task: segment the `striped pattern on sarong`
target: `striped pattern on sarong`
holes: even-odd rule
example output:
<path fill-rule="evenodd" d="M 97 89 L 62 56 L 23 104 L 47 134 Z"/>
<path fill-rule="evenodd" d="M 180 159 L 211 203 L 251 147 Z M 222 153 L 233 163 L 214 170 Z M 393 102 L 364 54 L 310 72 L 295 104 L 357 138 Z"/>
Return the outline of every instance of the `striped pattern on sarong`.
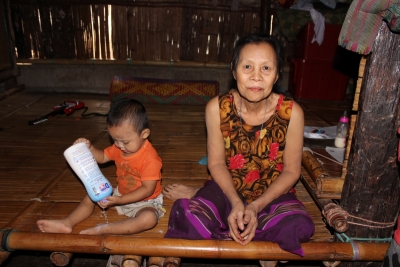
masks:
<path fill-rule="evenodd" d="M 218 186 L 213 180 L 209 180 L 197 193 L 193 199 L 180 199 L 175 201 L 170 214 L 168 230 L 165 236 L 166 238 L 205 239 L 232 240 L 229 236 L 229 229 L 227 218 L 231 211 L 231 206 L 229 201 Z M 307 213 L 303 204 L 291 193 L 282 195 L 273 201 L 259 213 L 258 222 L 258 227 L 253 240 L 258 241 L 270 241 L 276 243 L 283 249 L 301 256 L 305 256 L 300 243 L 307 242 L 314 232 L 314 225 L 311 218 Z"/>

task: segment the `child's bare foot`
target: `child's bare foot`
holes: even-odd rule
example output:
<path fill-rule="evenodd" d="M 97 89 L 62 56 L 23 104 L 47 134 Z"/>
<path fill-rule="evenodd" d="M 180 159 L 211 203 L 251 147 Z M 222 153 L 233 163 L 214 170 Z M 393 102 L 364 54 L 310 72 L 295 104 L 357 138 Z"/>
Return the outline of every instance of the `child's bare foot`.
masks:
<path fill-rule="evenodd" d="M 184 198 L 191 199 L 196 193 L 200 188 L 191 186 L 187 186 L 182 184 L 169 184 L 164 187 L 163 191 L 163 195 L 167 198 L 174 201 L 178 199 Z"/>
<path fill-rule="evenodd" d="M 98 235 L 107 234 L 106 227 L 107 229 L 108 224 L 100 224 L 94 227 L 83 230 L 78 234 L 94 235 Z"/>
<path fill-rule="evenodd" d="M 38 219 L 37 224 L 38 227 L 41 232 L 56 233 L 71 233 L 72 231 L 72 227 L 67 224 L 64 220 L 39 220 Z"/>

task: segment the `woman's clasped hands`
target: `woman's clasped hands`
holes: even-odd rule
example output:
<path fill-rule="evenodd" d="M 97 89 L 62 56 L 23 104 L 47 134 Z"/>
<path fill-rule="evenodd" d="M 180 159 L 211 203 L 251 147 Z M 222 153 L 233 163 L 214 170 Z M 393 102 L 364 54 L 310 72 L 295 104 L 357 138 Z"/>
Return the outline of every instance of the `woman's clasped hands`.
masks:
<path fill-rule="evenodd" d="M 258 213 L 255 206 L 251 204 L 244 206 L 240 200 L 232 204 L 232 209 L 230 214 L 228 217 L 229 230 L 230 230 L 229 236 L 237 242 L 242 245 L 246 245 L 254 238 L 256 229 L 258 225 L 257 215 Z"/>

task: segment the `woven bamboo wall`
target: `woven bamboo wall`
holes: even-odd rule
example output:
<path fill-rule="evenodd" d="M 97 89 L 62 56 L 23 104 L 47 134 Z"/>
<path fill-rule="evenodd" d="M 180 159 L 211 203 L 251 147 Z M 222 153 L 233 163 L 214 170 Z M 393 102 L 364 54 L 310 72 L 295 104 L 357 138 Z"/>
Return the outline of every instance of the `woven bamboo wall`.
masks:
<path fill-rule="evenodd" d="M 18 59 L 37 58 L 44 59 L 120 59 L 168 61 L 221 62 L 230 62 L 234 41 L 245 33 L 258 31 L 260 27 L 260 1 L 239 1 L 235 0 L 213 1 L 207 0 L 185 1 L 178 0 L 164 1 L 148 0 L 128 1 L 120 0 L 108 1 L 116 4 L 92 4 L 97 2 L 102 3 L 106 1 L 71 1 L 39 0 L 34 1 L 20 0 L 11 1 L 11 12 L 14 28 Z"/>

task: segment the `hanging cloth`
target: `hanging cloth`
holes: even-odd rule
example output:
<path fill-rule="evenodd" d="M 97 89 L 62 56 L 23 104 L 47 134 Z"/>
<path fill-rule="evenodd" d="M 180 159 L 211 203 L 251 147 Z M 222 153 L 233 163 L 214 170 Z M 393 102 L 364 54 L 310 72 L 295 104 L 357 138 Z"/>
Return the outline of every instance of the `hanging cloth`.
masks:
<path fill-rule="evenodd" d="M 341 30 L 338 41 L 339 45 L 351 51 L 366 55 L 370 53 L 377 34 L 381 25 L 382 20 L 386 21 L 389 27 L 393 32 L 400 33 L 400 0 L 354 0 L 349 9 Z"/>

